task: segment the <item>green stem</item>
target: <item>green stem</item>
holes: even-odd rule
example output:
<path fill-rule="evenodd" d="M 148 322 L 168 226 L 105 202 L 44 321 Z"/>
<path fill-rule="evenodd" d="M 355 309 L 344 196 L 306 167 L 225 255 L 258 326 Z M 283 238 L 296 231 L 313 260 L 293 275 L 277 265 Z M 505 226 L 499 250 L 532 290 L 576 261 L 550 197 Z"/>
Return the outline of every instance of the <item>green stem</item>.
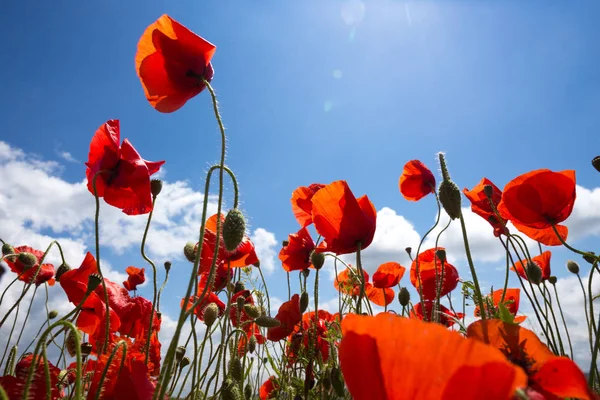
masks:
<path fill-rule="evenodd" d="M 463 216 L 461 212 L 459 219 L 460 219 L 462 232 L 465 248 L 467 259 L 472 275 L 475 288 L 475 294 L 477 297 L 481 312 L 481 317 L 484 322 L 486 319 L 484 310 L 485 310 L 482 296 L 477 276 L 470 251 L 466 228 Z"/>
<path fill-rule="evenodd" d="M 362 267 L 361 256 L 361 251 L 362 243 L 358 241 L 357 246 L 356 257 L 356 261 L 358 273 L 358 277 L 360 284 L 360 291 L 357 304 L 357 309 L 359 316 L 362 311 L 362 300 L 365 295 L 365 278 Z"/>
<path fill-rule="evenodd" d="M 152 218 L 157 196 L 153 195 L 152 198 L 152 209 L 149 214 L 144 232 L 141 244 L 141 254 L 144 260 L 149 263 L 152 268 L 153 274 L 153 299 L 150 316 L 148 329 L 148 333 L 146 337 L 145 352 L 145 364 L 149 363 L 148 362 L 150 345 L 153 328 L 153 323 L 154 315 L 156 307 L 157 299 L 157 272 L 156 267 L 154 263 L 151 259 L 146 256 L 145 251 L 145 246 L 150 225 Z"/>
<path fill-rule="evenodd" d="M 557 304 L 558 306 L 561 317 L 566 334 L 568 341 L 570 352 L 570 358 L 573 359 L 574 357 L 573 349 L 571 340 L 567 324 L 564 315 L 560 302 L 555 283 L 551 285 L 553 286 Z"/>

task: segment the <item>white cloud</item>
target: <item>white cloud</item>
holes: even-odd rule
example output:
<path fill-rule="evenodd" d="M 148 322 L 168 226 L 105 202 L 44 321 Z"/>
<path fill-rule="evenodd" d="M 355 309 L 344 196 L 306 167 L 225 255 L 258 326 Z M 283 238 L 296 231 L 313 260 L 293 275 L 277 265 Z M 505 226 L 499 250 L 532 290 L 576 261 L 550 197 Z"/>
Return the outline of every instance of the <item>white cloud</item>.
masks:
<path fill-rule="evenodd" d="M 600 235 L 600 188 L 596 188 L 591 190 L 577 185 L 576 192 L 577 197 L 572 214 L 564 223 L 569 229 L 569 241 L 577 240 L 587 236 L 595 236 Z"/>
<path fill-rule="evenodd" d="M 256 253 L 259 259 L 261 268 L 265 270 L 270 275 L 275 269 L 277 260 L 276 257 L 276 246 L 279 244 L 276 239 L 274 234 L 262 228 L 257 228 L 250 237 L 255 246 Z"/>
<path fill-rule="evenodd" d="M 57 154 L 64 160 L 71 163 L 79 163 L 79 162 L 70 152 L 66 151 L 57 151 Z"/>

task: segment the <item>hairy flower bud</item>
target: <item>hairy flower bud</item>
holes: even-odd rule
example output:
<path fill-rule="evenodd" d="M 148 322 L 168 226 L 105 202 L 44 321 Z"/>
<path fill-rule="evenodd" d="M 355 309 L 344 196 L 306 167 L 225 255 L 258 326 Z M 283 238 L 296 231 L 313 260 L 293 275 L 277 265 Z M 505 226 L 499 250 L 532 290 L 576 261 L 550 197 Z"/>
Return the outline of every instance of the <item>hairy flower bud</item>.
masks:
<path fill-rule="evenodd" d="M 236 249 L 242 241 L 244 237 L 246 228 L 245 219 L 243 215 L 239 209 L 234 208 L 229 211 L 223 224 L 223 239 L 225 247 L 227 251 L 232 251 Z"/>
<path fill-rule="evenodd" d="M 549 283 L 553 285 L 555 285 L 557 281 L 557 277 L 555 276 L 550 276 L 548 279 Z"/>
<path fill-rule="evenodd" d="M 600 171 L 600 156 L 597 156 L 592 159 L 592 165 L 599 173 Z"/>
<path fill-rule="evenodd" d="M 70 266 L 68 264 L 64 263 L 62 263 L 58 268 L 55 275 L 55 280 L 58 281 L 59 281 L 63 274 L 71 270 Z"/>
<path fill-rule="evenodd" d="M 595 253 L 591 251 L 588 251 L 586 255 L 583 255 L 583 259 L 589 263 L 591 264 L 595 264 L 593 263 L 596 262 Z"/>
<path fill-rule="evenodd" d="M 218 317 L 218 311 L 219 313 L 218 306 L 213 302 L 206 306 L 204 310 L 204 323 L 205 323 L 207 327 L 211 327 Z"/>
<path fill-rule="evenodd" d="M 186 351 L 186 348 L 183 346 L 178 346 L 175 352 L 175 357 L 177 362 L 181 362 L 181 361 L 185 355 Z"/>
<path fill-rule="evenodd" d="M 254 353 L 255 349 L 256 351 L 257 341 L 256 337 L 254 334 L 249 338 L 248 342 L 247 349 L 249 353 Z"/>
<path fill-rule="evenodd" d="M 58 315 L 58 311 L 54 310 L 50 310 L 52 311 L 49 311 L 47 317 L 48 315 L 48 319 L 53 319 L 57 317 Z"/>
<path fill-rule="evenodd" d="M 530 282 L 534 284 L 539 285 L 542 281 L 542 271 L 540 267 L 536 264 L 532 262 L 528 262 L 526 269 L 526 275 L 527 275 Z"/>
<path fill-rule="evenodd" d="M 95 273 L 89 275 L 88 280 L 88 286 L 87 291 L 90 292 L 94 291 L 102 282 L 102 278 L 99 274 Z"/>
<path fill-rule="evenodd" d="M 241 362 L 239 358 L 235 357 L 236 358 L 232 358 L 229 362 L 229 373 L 232 378 L 240 383 L 243 379 L 243 370 Z"/>
<path fill-rule="evenodd" d="M 245 290 L 245 286 L 243 282 L 241 281 L 237 281 L 235 284 L 234 289 L 234 293 L 237 293 L 242 291 Z"/>
<path fill-rule="evenodd" d="M 318 253 L 314 251 L 311 254 L 311 262 L 315 269 L 319 270 L 323 267 L 325 260 L 325 255 L 322 253 Z"/>
<path fill-rule="evenodd" d="M 305 312 L 308 307 L 309 301 L 309 296 L 307 292 L 305 291 L 303 292 L 302 293 L 300 299 L 300 312 L 303 313 Z"/>
<path fill-rule="evenodd" d="M 239 296 L 236 300 L 236 302 L 237 308 L 241 311 L 242 307 L 243 309 L 245 304 L 246 298 L 243 296 Z"/>
<path fill-rule="evenodd" d="M 179 367 L 182 369 L 189 365 L 191 362 L 190 358 L 186 356 L 184 356 L 179 363 Z"/>
<path fill-rule="evenodd" d="M 440 184 L 438 191 L 439 200 L 444 209 L 449 216 L 453 220 L 459 218 L 461 214 L 461 195 L 460 190 L 457 185 L 453 182 L 448 180 L 443 180 Z"/>
<path fill-rule="evenodd" d="M 161 180 L 157 179 L 152 179 L 150 183 L 151 189 L 151 193 L 153 197 L 157 197 L 161 191 L 162 189 L 163 184 Z"/>
<path fill-rule="evenodd" d="M 239 389 L 237 384 L 236 384 L 229 378 L 222 382 L 221 396 L 222 400 L 242 400 L 242 395 Z"/>
<path fill-rule="evenodd" d="M 575 261 L 569 260 L 567 262 L 567 268 L 571 273 L 575 274 L 579 274 L 580 268 L 578 264 Z"/>
<path fill-rule="evenodd" d="M 254 320 L 255 323 L 260 326 L 266 328 L 276 327 L 281 325 L 280 321 L 274 318 L 262 315 L 260 316 Z"/>
<path fill-rule="evenodd" d="M 253 392 L 252 387 L 249 383 L 245 385 L 244 392 L 244 398 L 247 400 L 251 400 Z"/>
<path fill-rule="evenodd" d="M 69 334 L 68 334 L 65 342 L 65 346 L 70 356 L 73 357 L 75 356 L 77 351 L 76 347 L 77 345 L 76 341 L 81 339 L 81 334 L 79 331 L 69 330 Z"/>
<path fill-rule="evenodd" d="M 410 294 L 407 288 L 405 287 L 401 287 L 398 294 L 398 300 L 400 304 L 404 307 L 408 306 L 410 301 Z"/>
<path fill-rule="evenodd" d="M 244 312 L 251 318 L 257 318 L 259 315 L 260 317 L 260 312 L 256 306 L 252 304 L 244 304 L 243 309 L 244 307 Z"/>
<path fill-rule="evenodd" d="M 18 254 L 18 261 L 23 264 L 24 270 L 27 270 L 33 267 L 38 263 L 38 259 L 37 258 L 34 254 L 27 252 L 23 252 Z"/>
<path fill-rule="evenodd" d="M 15 254 L 15 251 L 13 247 L 9 244 L 5 242 L 2 246 L 2 255 L 5 256 L 9 255 L 10 254 Z M 9 257 L 11 256 L 7 257 L 6 256 L 6 260 L 11 261 L 9 262 L 14 262 L 16 258 L 14 257 Z"/>
<path fill-rule="evenodd" d="M 193 263 L 195 262 L 196 254 L 195 248 L 195 244 L 191 242 L 187 242 L 184 247 L 183 251 L 185 256 L 187 260 Z"/>

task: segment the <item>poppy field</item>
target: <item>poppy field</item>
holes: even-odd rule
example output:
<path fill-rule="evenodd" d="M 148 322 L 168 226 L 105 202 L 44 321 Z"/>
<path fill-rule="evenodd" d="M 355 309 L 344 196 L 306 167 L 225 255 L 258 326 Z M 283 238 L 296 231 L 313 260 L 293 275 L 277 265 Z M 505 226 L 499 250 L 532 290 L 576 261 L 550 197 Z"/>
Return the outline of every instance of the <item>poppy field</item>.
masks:
<path fill-rule="evenodd" d="M 94 245 L 79 266 L 71 265 L 58 240 L 41 250 L 27 244 L 2 241 L 0 280 L 8 282 L 0 298 L 1 305 L 9 288 L 22 287 L 20 295 L 0 318 L 0 334 L 9 338 L 0 361 L 0 399 L 121 399 L 125 400 L 186 399 L 194 400 L 339 399 L 373 400 L 426 399 L 600 399 L 600 317 L 591 284 L 600 272 L 600 254 L 571 246 L 567 221 L 576 203 L 576 171 L 528 170 L 500 187 L 485 177 L 473 188 L 461 188 L 451 176 L 445 153 L 436 154 L 440 176 L 421 160 L 402 160 L 403 168 L 398 170 L 398 196 L 415 203 L 433 197 L 438 208 L 435 223 L 414 247 L 405 248 L 411 265 L 402 265 L 394 259 L 381 264 L 371 276 L 363 266 L 362 252 L 374 242 L 378 213 L 367 194 L 358 197 L 343 178 L 329 183 L 308 182 L 291 193 L 291 213 L 285 217 L 296 220 L 299 228 L 278 246 L 278 267 L 287 273 L 287 298 L 274 308 L 255 246 L 248 234 L 247 217 L 241 210 L 236 172 L 226 165 L 226 147 L 230 145 L 212 84 L 214 72 L 211 62 L 217 47 L 166 14 L 141 31 L 134 65 L 148 103 L 159 113 L 170 114 L 191 105 L 197 95 L 210 97 L 215 120 L 205 121 L 220 132 L 219 162 L 209 167 L 203 185 L 202 221 L 195 241 L 180 245 L 191 272 L 179 294 L 175 333 L 166 341 L 158 338 L 163 324 L 161 305 L 175 300 L 162 294 L 177 266 L 168 261 L 160 264 L 146 255 L 149 230 L 164 184 L 154 177 L 166 161 L 146 161 L 122 132 L 119 120 L 111 118 L 89 134 L 90 141 L 85 173 L 88 194 L 95 200 Z M 100 242 L 101 202 L 132 216 L 148 216 L 139 251 L 146 264 L 126 268 L 127 280 L 118 283 L 106 277 Z M 588 366 L 576 364 L 568 317 L 563 311 L 550 261 L 554 247 L 571 252 L 566 268 L 579 282 L 577 289 L 585 307 L 586 349 L 592 357 Z M 463 205 L 489 223 L 489 233 L 506 251 L 505 279 L 484 292 L 472 255 Z M 49 286 L 59 287 L 71 303 L 67 314 L 48 309 L 46 321 L 28 318 L 34 300 Z M 469 273 L 465 277 L 448 259 L 444 242 L 449 224 L 458 224 Z M 336 313 L 325 310 L 319 301 L 320 285 L 331 284 L 319 276 L 326 262 L 335 267 L 333 285 L 339 298 Z M 18 343 L 27 324 L 38 332 L 32 343 Z M 62 262 L 56 266 L 45 261 L 49 253 L 59 254 Z M 136 292 L 146 282 L 153 293 L 147 299 Z M 231 208 L 225 206 L 225 189 L 232 188 Z M 209 212 L 209 196 L 216 198 L 216 213 Z M 600 156 L 593 159 L 590 166 L 600 172 Z M 525 302 L 532 307 L 526 316 L 519 308 Z M 509 285 L 509 276 L 518 278 L 519 286 Z M 436 246 L 428 248 L 423 243 L 433 237 Z M 12 337 L 18 336 L 17 344 L 9 346 Z M 527 320 L 536 330 L 522 326 Z"/>

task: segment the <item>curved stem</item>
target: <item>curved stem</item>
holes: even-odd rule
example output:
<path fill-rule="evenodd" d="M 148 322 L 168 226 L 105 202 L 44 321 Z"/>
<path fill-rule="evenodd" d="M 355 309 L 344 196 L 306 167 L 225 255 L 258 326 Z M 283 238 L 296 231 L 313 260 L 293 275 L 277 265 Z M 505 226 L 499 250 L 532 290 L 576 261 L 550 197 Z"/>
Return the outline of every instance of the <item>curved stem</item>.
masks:
<path fill-rule="evenodd" d="M 561 317 L 566 334 L 568 341 L 570 352 L 570 358 L 573 359 L 574 357 L 573 349 L 569 332 L 567 324 L 564 315 L 560 302 L 557 289 L 555 284 L 551 285 L 553 286 L 557 304 L 558 306 Z"/>
<path fill-rule="evenodd" d="M 145 251 L 145 246 L 150 225 L 152 218 L 157 196 L 152 195 L 152 209 L 149 214 L 144 232 L 141 244 L 141 254 L 145 261 L 149 263 L 152 268 L 153 274 L 153 298 L 150 316 L 149 320 L 148 333 L 146 337 L 145 352 L 145 364 L 149 363 L 148 362 L 150 345 L 153 328 L 153 323 L 157 300 L 157 272 L 156 267 L 154 263 L 151 259 L 146 256 Z"/>
<path fill-rule="evenodd" d="M 475 293 L 477 297 L 481 312 L 481 317 L 484 322 L 486 318 L 484 310 L 485 310 L 482 296 L 477 276 L 473 262 L 469 246 L 464 218 L 461 212 L 459 219 L 460 220 L 463 237 L 467 259 L 472 275 L 475 288 Z"/>

